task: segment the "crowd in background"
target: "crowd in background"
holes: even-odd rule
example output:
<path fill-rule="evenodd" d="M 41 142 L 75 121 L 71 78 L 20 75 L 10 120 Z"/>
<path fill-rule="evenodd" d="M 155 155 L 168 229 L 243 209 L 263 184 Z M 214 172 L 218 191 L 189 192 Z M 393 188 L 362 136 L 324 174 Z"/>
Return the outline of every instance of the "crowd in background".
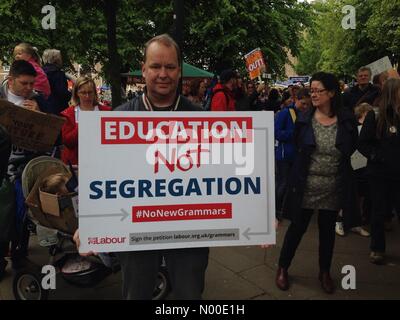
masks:
<path fill-rule="evenodd" d="M 278 219 L 285 217 L 292 221 L 286 234 L 279 261 L 276 283 L 283 291 L 289 288 L 288 269 L 314 211 L 319 211 L 318 221 L 320 230 L 320 271 L 319 278 L 324 291 L 333 293 L 333 285 L 329 273 L 334 247 L 335 233 L 343 237 L 348 232 L 354 232 L 365 237 L 371 237 L 370 250 L 370 261 L 377 264 L 383 264 L 385 260 L 385 231 L 390 229 L 390 223 L 394 216 L 400 215 L 400 134 L 400 79 L 387 72 L 375 76 L 371 84 L 371 69 L 361 67 L 357 73 L 357 84 L 349 89 L 332 74 L 320 72 L 314 75 L 308 84 L 296 84 L 284 89 L 272 87 L 265 82 L 247 80 L 231 69 L 225 70 L 209 82 L 203 79 L 197 79 L 183 84 L 182 95 L 205 111 L 272 111 L 275 115 L 276 205 Z M 9 76 L 0 89 L 0 97 L 20 106 L 65 117 L 66 121 L 56 145 L 54 154 L 68 164 L 78 165 L 78 131 L 79 115 L 81 111 L 108 111 L 112 109 L 100 101 L 98 90 L 92 78 L 85 76 L 76 80 L 72 92 L 68 88 L 67 77 L 62 68 L 62 57 L 59 50 L 51 49 L 44 51 L 42 59 L 31 45 L 22 42 L 14 48 L 14 61 L 11 66 Z M 11 257 L 17 266 L 19 257 L 26 255 L 27 243 L 17 242 L 12 244 Z M 4 272 L 9 244 L 3 241 L 0 245 L 0 276 Z M 145 88 L 136 92 L 128 91 L 127 96 L 128 101 L 147 92 Z M 10 159 L 26 155 L 26 151 L 12 148 Z"/>

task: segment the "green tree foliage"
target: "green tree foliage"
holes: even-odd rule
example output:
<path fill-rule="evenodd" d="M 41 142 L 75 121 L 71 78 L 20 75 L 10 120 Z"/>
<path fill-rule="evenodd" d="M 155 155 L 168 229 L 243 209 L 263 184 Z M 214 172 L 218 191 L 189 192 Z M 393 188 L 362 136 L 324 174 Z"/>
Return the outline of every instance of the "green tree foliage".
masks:
<path fill-rule="evenodd" d="M 218 71 L 228 66 L 244 70 L 243 55 L 257 47 L 261 47 L 271 73 L 282 73 L 288 50 L 294 55 L 298 54 L 300 34 L 308 22 L 308 3 L 299 3 L 295 0 L 251 0 L 247 1 L 235 0 L 184 0 L 185 26 L 183 32 L 183 52 L 186 61 L 200 67 L 206 67 L 212 71 Z M 0 40 L 0 55 L 7 61 L 12 61 L 11 53 L 14 46 L 21 41 L 30 42 L 36 46 L 40 52 L 49 47 L 61 49 L 67 67 L 71 67 L 71 62 L 76 62 L 92 68 L 99 62 L 107 67 L 110 56 L 107 45 L 107 27 L 104 3 L 109 0 L 54 0 L 50 3 L 56 8 L 56 30 L 44 30 L 41 26 L 41 21 L 44 16 L 41 12 L 42 7 L 48 4 L 48 0 L 1 0 L 0 5 L 0 26 L 2 33 Z M 152 35 L 173 31 L 173 0 L 117 0 L 116 34 L 118 51 L 124 71 L 139 67 L 141 59 L 141 50 L 143 45 Z"/>
<path fill-rule="evenodd" d="M 310 27 L 305 33 L 299 56 L 299 62 L 296 68 L 297 72 L 311 74 L 320 70 L 332 72 L 342 77 L 351 77 L 359 67 L 370 63 L 387 55 L 391 57 L 399 52 L 399 26 L 400 0 L 330 0 L 313 2 L 313 22 Z M 343 29 L 341 24 L 345 15 L 341 9 L 346 5 L 353 5 L 356 11 L 356 29 Z"/>
<path fill-rule="evenodd" d="M 209 0 L 201 1 L 194 0 L 185 2 L 185 11 L 189 15 L 185 16 L 184 52 L 189 62 L 199 66 L 206 65 L 213 71 L 218 71 L 229 66 L 244 70 L 243 56 L 255 48 L 260 47 L 263 52 L 270 71 L 274 73 L 282 74 L 285 62 L 287 62 L 287 55 L 286 50 L 290 50 L 294 55 L 298 54 L 300 33 L 308 22 L 307 5 L 299 3 L 295 0 L 283 0 L 279 1 L 263 0 L 250 0 L 246 1 L 232 0 Z"/>

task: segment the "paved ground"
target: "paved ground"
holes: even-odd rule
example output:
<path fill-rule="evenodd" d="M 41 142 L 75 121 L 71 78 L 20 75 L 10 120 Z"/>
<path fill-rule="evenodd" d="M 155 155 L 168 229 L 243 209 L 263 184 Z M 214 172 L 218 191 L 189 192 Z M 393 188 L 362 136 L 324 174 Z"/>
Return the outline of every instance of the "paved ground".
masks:
<path fill-rule="evenodd" d="M 288 223 L 283 223 L 278 230 L 277 241 L 278 245 L 271 249 L 265 250 L 255 246 L 249 247 L 224 247 L 211 249 L 209 266 L 207 272 L 204 299 L 211 300 L 221 299 L 244 300 L 252 299 L 256 300 L 337 299 L 400 299 L 400 224 L 396 220 L 393 231 L 387 233 L 387 249 L 388 263 L 383 266 L 377 266 L 370 263 L 368 259 L 369 249 L 369 238 L 363 238 L 355 234 L 350 234 L 344 237 L 337 237 L 331 276 L 335 279 L 338 289 L 334 295 L 323 294 L 317 278 L 318 272 L 318 245 L 317 241 L 318 235 L 316 221 L 313 220 L 299 248 L 292 266 L 289 271 L 292 285 L 289 291 L 285 292 L 278 290 L 274 283 L 275 274 L 280 248 Z M 120 272 L 107 278 L 94 288 L 77 288 L 67 284 L 60 279 L 57 280 L 57 289 L 50 293 L 49 299 L 120 299 Z M 345 265 L 353 265 L 356 269 L 356 290 L 345 290 L 341 288 L 341 280 L 345 275 L 340 272 Z M 12 273 L 9 267 L 6 276 L 0 283 L 0 299 L 14 299 L 12 292 Z M 48 258 L 46 249 L 39 247 L 33 239 L 30 251 L 30 259 L 37 262 L 44 261 Z"/>

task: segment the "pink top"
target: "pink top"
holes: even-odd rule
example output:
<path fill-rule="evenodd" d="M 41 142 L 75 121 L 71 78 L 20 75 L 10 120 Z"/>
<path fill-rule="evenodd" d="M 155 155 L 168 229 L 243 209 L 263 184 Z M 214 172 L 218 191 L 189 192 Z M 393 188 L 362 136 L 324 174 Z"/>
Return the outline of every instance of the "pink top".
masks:
<path fill-rule="evenodd" d="M 37 73 L 35 80 L 34 86 L 34 90 L 41 92 L 45 97 L 47 99 L 49 96 L 51 92 L 50 85 L 48 81 L 48 79 L 44 71 L 43 70 L 35 60 L 31 58 L 31 59 L 28 60 L 32 65 Z"/>

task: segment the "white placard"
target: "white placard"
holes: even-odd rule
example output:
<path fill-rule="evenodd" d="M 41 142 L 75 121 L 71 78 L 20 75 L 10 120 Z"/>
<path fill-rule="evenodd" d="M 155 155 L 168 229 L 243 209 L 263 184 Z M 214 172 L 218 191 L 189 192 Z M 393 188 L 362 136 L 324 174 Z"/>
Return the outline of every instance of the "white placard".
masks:
<path fill-rule="evenodd" d="M 172 112 L 94 112 L 84 112 L 80 116 L 79 141 L 79 223 L 81 244 L 80 251 L 110 252 L 192 247 L 254 245 L 275 242 L 274 145 L 273 112 L 265 112 L 249 114 L 244 112 Z"/>
<path fill-rule="evenodd" d="M 366 67 L 369 67 L 371 70 L 371 78 L 372 78 L 376 75 L 388 70 L 392 68 L 392 65 L 390 61 L 388 56 L 386 56 L 372 63 L 367 65 Z"/>

